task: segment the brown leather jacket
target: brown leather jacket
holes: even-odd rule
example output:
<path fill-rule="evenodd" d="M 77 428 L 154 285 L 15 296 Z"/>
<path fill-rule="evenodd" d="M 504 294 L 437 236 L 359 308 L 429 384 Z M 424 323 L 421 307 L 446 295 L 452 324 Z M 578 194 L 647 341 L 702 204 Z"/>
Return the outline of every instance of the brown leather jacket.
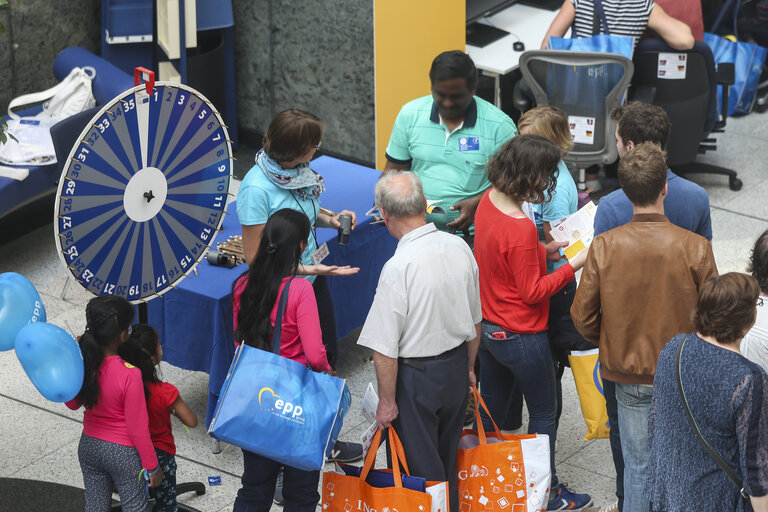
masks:
<path fill-rule="evenodd" d="M 652 384 L 659 352 L 674 335 L 694 330 L 693 318 L 701 285 L 718 274 L 711 246 L 705 238 L 672 224 L 662 214 L 636 214 L 631 222 L 595 237 L 590 248 L 570 313 L 576 328 L 585 338 L 598 346 L 602 377 L 612 381 L 633 384 Z"/>

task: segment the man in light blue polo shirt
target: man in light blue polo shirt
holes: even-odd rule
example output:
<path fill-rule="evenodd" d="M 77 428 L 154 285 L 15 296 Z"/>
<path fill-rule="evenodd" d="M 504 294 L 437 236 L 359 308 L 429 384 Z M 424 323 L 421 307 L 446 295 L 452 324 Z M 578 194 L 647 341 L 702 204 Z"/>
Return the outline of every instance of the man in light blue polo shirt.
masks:
<path fill-rule="evenodd" d="M 491 187 L 487 177 L 487 163 L 502 144 L 516 135 L 517 129 L 510 117 L 488 102 L 475 96 L 478 74 L 471 57 L 460 51 L 447 51 L 435 57 L 430 70 L 431 95 L 416 99 L 403 106 L 396 119 L 386 153 L 387 162 L 385 170 L 410 169 L 421 178 L 428 203 L 427 222 L 434 222 L 439 229 L 447 231 L 463 231 L 471 229 L 475 211 L 483 192 Z"/>

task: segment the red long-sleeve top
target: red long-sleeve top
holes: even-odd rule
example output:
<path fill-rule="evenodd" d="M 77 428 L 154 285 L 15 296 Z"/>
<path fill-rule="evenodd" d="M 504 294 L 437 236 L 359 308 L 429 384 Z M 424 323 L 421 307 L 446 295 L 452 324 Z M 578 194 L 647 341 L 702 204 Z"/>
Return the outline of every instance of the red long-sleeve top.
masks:
<path fill-rule="evenodd" d="M 312 285 L 308 280 L 301 278 L 292 280 L 282 322 L 281 342 L 280 355 L 305 365 L 308 363 L 313 370 L 331 372 L 322 340 L 322 336 L 316 299 Z M 247 276 L 243 276 L 236 282 L 233 294 L 234 331 L 238 326 L 237 318 L 240 307 L 240 299 L 247 282 Z M 278 298 L 272 309 L 270 317 L 271 325 L 275 325 L 280 296 L 289 277 L 285 277 L 282 282 L 278 292 Z"/>
<path fill-rule="evenodd" d="M 565 264 L 550 274 L 546 274 L 546 250 L 539 240 L 535 224 L 523 214 L 508 215 L 499 210 L 491 201 L 487 191 L 479 203 L 475 218 L 475 255 L 478 265 L 483 319 L 515 333 L 534 333 L 546 331 L 549 312 L 549 298 L 574 278 L 574 270 L 570 264 Z"/>

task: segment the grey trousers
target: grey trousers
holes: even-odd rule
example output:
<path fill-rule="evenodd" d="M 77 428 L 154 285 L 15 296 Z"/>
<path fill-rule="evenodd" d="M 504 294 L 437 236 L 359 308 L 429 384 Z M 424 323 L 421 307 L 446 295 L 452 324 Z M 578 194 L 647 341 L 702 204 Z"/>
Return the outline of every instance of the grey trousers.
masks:
<path fill-rule="evenodd" d="M 411 474 L 432 481 L 449 481 L 451 510 L 458 511 L 457 468 L 457 452 L 462 431 L 467 403 L 467 392 L 469 385 L 467 343 L 436 358 L 400 359 L 398 366 L 396 401 L 400 414 L 392 423 L 402 442 Z"/>
<path fill-rule="evenodd" d="M 150 504 L 146 501 L 144 491 L 144 480 L 138 481 L 139 473 L 142 468 L 139 456 L 135 447 L 116 444 L 82 434 L 78 448 L 78 457 L 83 475 L 85 494 L 85 512 L 106 512 L 110 510 L 113 485 L 113 481 L 117 488 L 121 503 L 123 512 L 150 512 Z"/>

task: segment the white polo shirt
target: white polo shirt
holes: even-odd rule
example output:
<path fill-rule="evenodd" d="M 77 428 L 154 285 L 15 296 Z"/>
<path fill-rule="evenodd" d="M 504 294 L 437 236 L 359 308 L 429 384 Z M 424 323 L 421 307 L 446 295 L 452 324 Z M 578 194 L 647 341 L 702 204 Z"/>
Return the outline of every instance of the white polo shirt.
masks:
<path fill-rule="evenodd" d="M 475 338 L 475 325 L 482 320 L 477 264 L 467 244 L 460 237 L 438 231 L 434 224 L 430 223 L 414 230 L 402 237 L 393 256 L 382 269 L 374 300 L 357 343 L 392 358 L 429 357 L 439 355 Z"/>

